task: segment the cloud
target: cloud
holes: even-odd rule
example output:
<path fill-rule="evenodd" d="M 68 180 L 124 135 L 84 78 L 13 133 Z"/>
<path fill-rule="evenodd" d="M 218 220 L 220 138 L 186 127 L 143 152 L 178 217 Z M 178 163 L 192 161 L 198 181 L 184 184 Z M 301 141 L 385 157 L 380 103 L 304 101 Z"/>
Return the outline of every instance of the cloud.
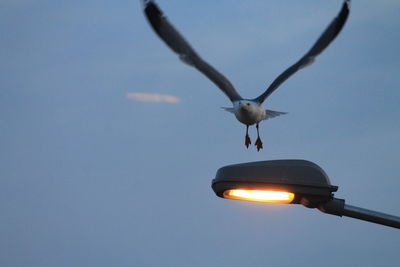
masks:
<path fill-rule="evenodd" d="M 140 93 L 127 93 L 126 96 L 129 100 L 130 99 L 141 102 L 150 102 L 157 103 L 164 102 L 176 104 L 176 103 L 180 102 L 180 99 L 178 97 L 170 95 L 160 94 Z"/>

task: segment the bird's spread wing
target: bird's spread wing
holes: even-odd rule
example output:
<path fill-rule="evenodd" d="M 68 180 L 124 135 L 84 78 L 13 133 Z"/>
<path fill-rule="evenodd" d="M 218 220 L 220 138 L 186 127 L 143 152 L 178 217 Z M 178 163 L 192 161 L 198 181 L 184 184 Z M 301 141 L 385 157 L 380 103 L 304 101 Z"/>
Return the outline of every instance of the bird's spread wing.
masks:
<path fill-rule="evenodd" d="M 283 112 L 271 110 L 266 109 L 265 112 L 266 110 L 266 116 L 264 120 L 265 120 L 276 117 L 278 116 L 287 114 L 287 112 Z"/>
<path fill-rule="evenodd" d="M 241 97 L 227 78 L 206 62 L 200 58 L 191 46 L 172 25 L 163 14 L 157 5 L 151 0 L 143 0 L 144 12 L 149 22 L 156 33 L 172 50 L 178 54 L 181 60 L 197 69 L 204 74 L 220 88 L 229 98 L 233 102 L 242 99 Z"/>
<path fill-rule="evenodd" d="M 351 0 L 345 0 L 339 13 L 330 24 L 319 38 L 312 48 L 297 62 L 293 65 L 287 69 L 274 80 L 272 84 L 268 87 L 266 91 L 258 97 L 253 100 L 261 103 L 271 94 L 286 80 L 292 75 L 300 69 L 305 67 L 313 63 L 315 59 L 335 38 L 339 33 L 344 25 L 347 19 L 350 9 L 350 4 Z"/>

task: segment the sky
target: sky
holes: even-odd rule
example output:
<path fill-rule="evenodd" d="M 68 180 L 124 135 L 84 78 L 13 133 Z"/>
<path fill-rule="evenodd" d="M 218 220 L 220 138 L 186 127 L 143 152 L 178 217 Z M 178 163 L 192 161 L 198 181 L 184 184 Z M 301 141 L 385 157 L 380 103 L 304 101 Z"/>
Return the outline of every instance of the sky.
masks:
<path fill-rule="evenodd" d="M 219 167 L 231 164 L 274 159 L 306 159 L 320 165 L 339 189 L 335 196 L 346 199 L 346 203 L 399 216 L 400 84 L 400 18 L 400 2 L 396 0 L 354 1 L 349 18 L 342 32 L 313 65 L 296 73 L 266 100 L 264 107 L 289 113 L 261 123 L 260 130 L 265 148 L 258 153 L 253 145 L 247 150 L 244 145 L 245 126 L 220 107 L 231 105 L 228 98 L 200 73 L 181 62 L 156 36 L 144 18 L 139 0 L 106 1 L 2 0 L 0 4 L 0 213 L 0 265 L 10 267 L 25 266 L 387 266 L 398 266 L 400 232 L 396 229 L 354 219 L 329 215 L 298 205 L 269 204 L 229 200 L 216 197 L 211 188 L 211 181 Z M 340 9 L 341 1 L 239 0 L 204 1 L 158 0 L 158 4 L 200 55 L 230 79 L 242 96 L 252 98 L 261 94 L 273 79 L 305 53 Z M 256 133 L 252 126 L 250 135 L 254 141 Z"/>

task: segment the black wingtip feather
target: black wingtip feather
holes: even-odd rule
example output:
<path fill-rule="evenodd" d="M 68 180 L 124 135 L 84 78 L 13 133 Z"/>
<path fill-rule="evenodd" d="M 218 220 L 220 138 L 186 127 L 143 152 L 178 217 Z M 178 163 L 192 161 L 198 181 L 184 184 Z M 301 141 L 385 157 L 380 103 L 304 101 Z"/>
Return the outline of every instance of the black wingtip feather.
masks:
<path fill-rule="evenodd" d="M 162 12 L 154 2 L 150 1 L 146 2 L 145 3 L 144 13 L 145 13 L 147 18 L 152 26 L 156 32 L 159 32 L 159 29 L 161 25 L 161 18 L 163 17 L 163 13 Z"/>
<path fill-rule="evenodd" d="M 332 42 L 340 32 L 342 29 L 347 20 L 348 16 L 350 12 L 350 0 L 345 0 L 345 2 L 344 2 L 341 10 L 337 17 L 337 20 L 335 24 L 336 28 L 335 27 L 335 32 L 333 32 L 332 36 Z"/>

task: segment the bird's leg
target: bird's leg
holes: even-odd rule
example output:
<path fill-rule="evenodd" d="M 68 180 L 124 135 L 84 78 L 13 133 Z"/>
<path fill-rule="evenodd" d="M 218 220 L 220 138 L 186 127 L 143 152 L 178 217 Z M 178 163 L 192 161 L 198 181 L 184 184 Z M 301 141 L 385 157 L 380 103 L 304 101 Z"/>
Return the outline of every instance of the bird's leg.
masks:
<path fill-rule="evenodd" d="M 249 126 L 247 124 L 246 126 L 246 131 L 245 142 L 245 146 L 248 148 L 251 143 L 251 142 L 250 138 L 248 134 L 248 130 Z"/>
<path fill-rule="evenodd" d="M 257 132 L 257 139 L 255 143 L 256 146 L 258 151 L 263 148 L 263 144 L 259 136 L 259 125 L 257 122 L 256 126 Z"/>

